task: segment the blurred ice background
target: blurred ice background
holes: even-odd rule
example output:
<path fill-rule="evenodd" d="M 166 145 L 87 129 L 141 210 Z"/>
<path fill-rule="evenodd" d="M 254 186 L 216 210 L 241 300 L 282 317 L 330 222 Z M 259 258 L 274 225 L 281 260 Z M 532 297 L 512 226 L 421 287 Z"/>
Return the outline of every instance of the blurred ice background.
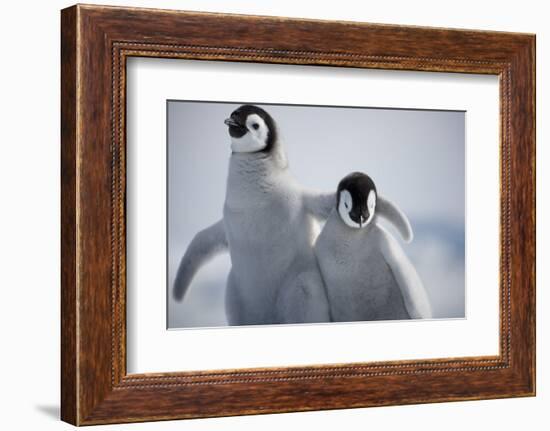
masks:
<path fill-rule="evenodd" d="M 257 103 L 269 112 L 278 124 L 287 151 L 291 171 L 303 185 L 322 190 L 334 190 L 342 177 L 354 170 L 367 172 L 374 180 L 380 193 L 397 203 L 409 217 L 415 234 L 414 242 L 402 245 L 416 268 L 429 294 L 435 318 L 465 318 L 465 112 L 450 111 L 269 105 Z M 172 300 L 171 289 L 179 261 L 195 233 L 221 218 L 224 199 L 228 161 L 230 153 L 227 129 L 223 122 L 239 104 L 224 103 L 168 101 L 168 328 L 226 326 L 224 307 L 225 281 L 231 265 L 228 255 L 219 256 L 198 273 L 182 303 Z"/>

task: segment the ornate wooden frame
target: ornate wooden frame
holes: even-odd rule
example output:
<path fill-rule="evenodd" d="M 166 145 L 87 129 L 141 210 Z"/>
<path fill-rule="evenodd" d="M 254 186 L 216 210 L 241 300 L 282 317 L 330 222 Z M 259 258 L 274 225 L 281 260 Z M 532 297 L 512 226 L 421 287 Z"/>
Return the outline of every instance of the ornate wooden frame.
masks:
<path fill-rule="evenodd" d="M 78 5 L 62 11 L 61 41 L 62 217 L 61 419 L 76 425 L 373 406 L 535 395 L 535 35 L 263 17 Z M 430 360 L 255 369 L 127 375 L 125 362 L 125 67 L 128 56 L 136 56 L 408 70 L 493 74 L 500 76 L 501 158 L 501 182 L 500 355 L 492 357 L 467 357 Z"/>

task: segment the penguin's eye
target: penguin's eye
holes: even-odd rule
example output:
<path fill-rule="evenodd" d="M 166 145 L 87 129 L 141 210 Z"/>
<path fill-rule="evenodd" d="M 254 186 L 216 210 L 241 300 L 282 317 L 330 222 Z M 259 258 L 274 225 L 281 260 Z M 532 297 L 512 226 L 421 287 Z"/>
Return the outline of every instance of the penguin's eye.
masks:
<path fill-rule="evenodd" d="M 349 209 L 349 206 L 347 202 L 344 203 L 346 209 Z"/>
<path fill-rule="evenodd" d="M 259 129 L 259 124 L 257 123 L 253 123 L 252 126 L 252 128 L 256 130 Z"/>

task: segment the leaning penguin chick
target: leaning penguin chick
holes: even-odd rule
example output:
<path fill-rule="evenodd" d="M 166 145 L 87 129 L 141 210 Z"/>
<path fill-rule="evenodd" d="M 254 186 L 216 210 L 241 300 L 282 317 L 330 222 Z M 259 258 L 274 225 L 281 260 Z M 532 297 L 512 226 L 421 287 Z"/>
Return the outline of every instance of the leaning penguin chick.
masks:
<path fill-rule="evenodd" d="M 334 204 L 335 192 L 321 193 L 305 190 L 291 175 L 276 123 L 267 111 L 255 105 L 243 105 L 232 112 L 225 122 L 228 127 L 231 150 L 222 221 L 197 234 L 182 259 L 174 286 L 174 296 L 182 299 L 195 274 L 218 252 L 227 250 L 231 258 L 231 267 L 226 286 L 226 314 L 229 325 L 326 322 L 330 320 L 329 308 L 324 285 L 313 250 L 313 244 L 316 237 L 316 220 L 326 220 Z"/>
<path fill-rule="evenodd" d="M 421 281 L 414 267 L 395 238 L 379 224 L 379 219 L 383 218 L 395 225 L 405 239 L 413 238 L 409 223 L 404 214 L 393 204 L 380 196 L 372 179 L 364 173 L 355 172 L 345 177 L 338 185 L 336 206 L 333 210 L 317 240 L 315 247 L 315 252 L 326 287 L 332 319 L 336 321 L 356 321 L 418 319 L 432 317 L 428 297 Z"/>

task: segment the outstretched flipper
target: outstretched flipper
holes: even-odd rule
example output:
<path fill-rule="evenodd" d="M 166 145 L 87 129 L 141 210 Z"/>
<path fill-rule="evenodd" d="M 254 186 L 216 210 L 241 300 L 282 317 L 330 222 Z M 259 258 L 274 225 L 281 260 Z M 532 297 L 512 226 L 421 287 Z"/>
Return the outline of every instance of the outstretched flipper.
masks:
<path fill-rule="evenodd" d="M 179 301 L 183 298 L 189 286 L 195 275 L 202 266 L 219 254 L 227 250 L 228 247 L 223 220 L 221 220 L 205 229 L 197 233 L 188 247 L 179 265 L 174 284 L 173 294 L 175 299 Z"/>
<path fill-rule="evenodd" d="M 402 294 L 406 309 L 412 319 L 424 319 L 432 317 L 431 306 L 422 282 L 414 267 L 396 240 L 387 232 L 382 228 L 380 228 L 382 232 L 381 245 L 381 250 L 384 257 L 393 274 Z"/>
<path fill-rule="evenodd" d="M 394 226 L 397 230 L 405 242 L 410 243 L 413 238 L 413 232 L 409 221 L 406 215 L 392 202 L 379 195 L 376 201 L 376 213 Z"/>
<path fill-rule="evenodd" d="M 306 208 L 313 216 L 322 221 L 326 220 L 335 206 L 337 201 L 335 192 L 320 192 L 309 190 L 303 190 L 304 203 Z"/>

